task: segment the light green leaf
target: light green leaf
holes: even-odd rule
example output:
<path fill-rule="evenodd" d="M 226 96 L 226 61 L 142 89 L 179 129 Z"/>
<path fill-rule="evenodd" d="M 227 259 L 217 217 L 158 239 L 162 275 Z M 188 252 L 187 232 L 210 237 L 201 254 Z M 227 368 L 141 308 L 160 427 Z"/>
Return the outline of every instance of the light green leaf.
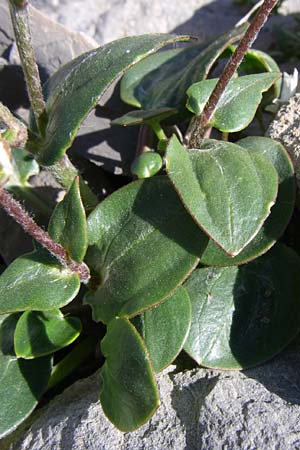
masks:
<path fill-rule="evenodd" d="M 134 318 L 133 322 L 143 339 L 148 350 L 153 367 L 156 373 L 158 373 L 170 364 L 177 357 L 183 346 L 189 332 L 191 321 L 191 309 L 189 297 L 185 289 L 181 286 L 175 293 L 164 302 L 153 308 Z"/>
<path fill-rule="evenodd" d="M 10 264 L 0 277 L 0 314 L 11 312 L 30 310 L 48 310 L 62 307 L 70 302 L 77 294 L 79 290 L 80 284 L 79 276 L 73 272 L 66 268 L 61 266 L 54 258 L 41 251 L 35 251 L 18 258 Z"/>
<path fill-rule="evenodd" d="M 86 258 L 88 264 L 95 276 L 94 289 L 87 294 L 84 301 L 92 306 L 94 320 L 108 323 L 113 317 L 132 317 L 159 303 L 172 293 L 183 281 L 198 263 L 200 257 L 207 243 L 207 238 L 201 231 L 186 212 L 167 177 L 155 177 L 144 180 L 136 181 L 117 191 L 101 203 L 91 214 L 88 219 L 89 247 Z"/>
<path fill-rule="evenodd" d="M 143 123 L 148 124 L 153 120 L 160 121 L 175 114 L 176 114 L 177 110 L 173 108 L 157 108 L 159 109 L 143 110 L 135 110 L 128 113 L 112 121 L 112 124 L 126 126 L 139 125 Z"/>
<path fill-rule="evenodd" d="M 131 166 L 131 172 L 139 178 L 148 178 L 153 176 L 161 170 L 163 163 L 162 158 L 158 152 L 152 152 L 148 151 L 137 156 L 134 160 Z"/>
<path fill-rule="evenodd" d="M 15 186 L 20 186 L 27 185 L 27 182 L 30 177 L 39 173 L 39 167 L 32 154 L 25 150 L 20 148 L 11 148 L 12 162 L 13 167 L 14 171 L 7 184 L 6 185 L 7 188 Z"/>
<path fill-rule="evenodd" d="M 212 126 L 224 132 L 237 132 L 247 127 L 253 119 L 256 111 L 262 99 L 262 93 L 267 91 L 279 78 L 282 74 L 274 73 L 263 73 L 261 74 L 249 75 L 233 79 L 229 83 L 220 99 L 209 123 Z M 202 113 L 204 107 L 217 83 L 218 79 L 210 79 L 193 84 L 187 91 L 188 99 L 187 108 L 198 116 Z"/>
<path fill-rule="evenodd" d="M 65 317 L 59 310 L 52 310 L 50 311 L 28 311 L 24 312 L 18 321 L 14 336 L 14 344 L 16 355 L 26 359 L 30 359 L 54 353 L 56 351 L 67 346 L 77 339 L 81 332 L 82 325 L 78 318 L 69 316 Z"/>
<path fill-rule="evenodd" d="M 32 412 L 45 390 L 51 373 L 51 358 L 47 356 L 30 361 L 19 359 L 15 356 L 13 349 L 13 339 L 15 327 L 20 315 L 18 314 L 0 316 L 0 401 L 1 405 L 0 412 L 0 438 L 4 437 L 15 430 Z"/>
<path fill-rule="evenodd" d="M 81 55 L 63 67 L 50 78 L 45 88 L 47 120 L 45 134 L 40 143 L 38 156 L 40 164 L 51 165 L 60 160 L 66 151 L 71 145 L 81 124 L 90 111 L 99 101 L 102 95 L 113 81 L 132 65 L 165 45 L 180 41 L 188 40 L 188 36 L 178 36 L 167 34 L 155 34 L 132 37 L 127 37 L 90 51 Z"/>
<path fill-rule="evenodd" d="M 102 389 L 100 395 L 101 404 L 104 412 L 111 422 L 120 430 L 124 432 L 128 432 L 134 430 L 149 420 L 159 404 L 159 396 L 154 377 L 149 356 L 143 341 L 133 326 L 128 320 L 120 319 L 114 319 L 109 323 L 107 333 L 101 344 L 101 348 L 106 360 L 101 372 L 103 383 Z"/>
<path fill-rule="evenodd" d="M 213 267 L 196 270 L 185 284 L 192 304 L 192 322 L 190 334 L 183 348 L 200 364 L 208 367 L 224 369 L 242 369 L 259 364 L 271 358 L 278 353 L 300 332 L 300 286 L 299 282 L 300 260 L 296 253 L 282 245 L 277 245 L 270 252 L 248 264 L 241 266 L 218 268 Z"/>
<path fill-rule="evenodd" d="M 202 264 L 214 266 L 226 266 L 240 264 L 247 262 L 259 256 L 267 251 L 274 245 L 283 233 L 291 218 L 295 202 L 295 179 L 293 166 L 287 153 L 283 146 L 278 142 L 266 137 L 248 137 L 237 142 L 238 145 L 247 149 L 251 152 L 263 155 L 273 164 L 278 174 L 279 182 L 279 187 L 276 202 L 272 208 L 269 216 L 264 223 L 260 231 L 250 243 L 234 258 L 230 257 L 223 251 L 211 240 L 203 253 L 201 260 Z"/>
<path fill-rule="evenodd" d="M 240 38 L 243 34 L 247 26 L 243 25 L 242 27 L 236 28 L 210 41 L 192 46 L 165 51 L 151 56 L 133 67 L 123 77 L 121 83 L 120 91 L 123 101 L 137 107 L 147 110 L 168 107 L 183 109 L 187 112 L 184 106 L 186 99 L 186 90 L 192 84 L 207 77 L 208 73 L 215 62 L 227 46 Z"/>
<path fill-rule="evenodd" d="M 199 150 L 186 151 L 174 135 L 168 145 L 166 155 L 166 163 L 167 173 L 185 206 L 199 226 L 227 253 L 231 256 L 237 256 L 249 242 L 253 239 L 260 229 L 268 215 L 277 195 L 278 179 L 277 173 L 273 165 L 262 155 L 247 150 L 235 144 L 227 142 L 212 140 L 205 141 Z"/>
<path fill-rule="evenodd" d="M 73 182 L 69 190 L 61 202 L 57 204 L 56 208 L 54 210 L 49 223 L 48 231 L 50 235 L 55 241 L 60 243 L 66 250 L 70 258 L 80 263 L 84 258 L 88 243 L 86 217 L 80 194 L 79 179 L 77 176 Z"/>

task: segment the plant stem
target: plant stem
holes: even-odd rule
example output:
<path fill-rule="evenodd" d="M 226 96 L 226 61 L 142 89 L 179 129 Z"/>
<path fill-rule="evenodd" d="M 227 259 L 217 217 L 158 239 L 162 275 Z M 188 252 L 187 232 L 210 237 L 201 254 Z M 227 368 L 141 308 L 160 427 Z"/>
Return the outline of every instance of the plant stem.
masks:
<path fill-rule="evenodd" d="M 16 2 L 12 0 L 9 0 L 11 18 L 17 45 L 23 69 L 30 101 L 37 125 L 39 131 L 43 136 L 44 125 L 46 117 L 45 103 L 44 101 L 38 67 L 36 61 L 31 41 L 31 37 L 28 10 L 28 5 L 23 2 L 17 2 L 18 4 L 24 6 L 16 6 Z"/>
<path fill-rule="evenodd" d="M 90 277 L 90 273 L 88 267 L 83 263 L 78 263 L 68 257 L 66 250 L 58 243 L 54 242 L 48 233 L 38 226 L 30 216 L 23 208 L 20 203 L 11 196 L 12 195 L 2 188 L 0 188 L 0 205 L 16 222 L 20 224 L 24 231 L 32 237 L 57 258 L 60 263 L 79 275 L 81 281 L 87 283 Z"/>
<path fill-rule="evenodd" d="M 13 115 L 7 107 L 0 102 L 0 119 L 7 127 L 13 134 L 7 138 L 9 144 L 15 147 L 25 147 L 27 139 L 27 129 L 25 125 L 15 117 Z M 3 134 L 3 138 L 6 139 L 5 132 Z"/>
<path fill-rule="evenodd" d="M 248 28 L 236 49 L 223 71 L 215 88 L 209 98 L 200 117 L 195 118 L 191 126 L 189 146 L 193 148 L 199 148 L 205 131 L 221 97 L 232 77 L 244 58 L 244 56 L 255 40 L 259 32 L 265 23 L 268 17 L 278 0 L 265 0 L 252 22 Z"/>

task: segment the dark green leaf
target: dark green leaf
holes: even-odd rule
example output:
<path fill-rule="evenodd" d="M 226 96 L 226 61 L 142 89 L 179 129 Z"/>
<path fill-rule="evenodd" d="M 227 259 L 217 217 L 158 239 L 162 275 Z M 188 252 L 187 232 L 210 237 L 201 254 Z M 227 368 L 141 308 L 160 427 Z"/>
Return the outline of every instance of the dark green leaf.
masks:
<path fill-rule="evenodd" d="M 185 48 L 175 49 L 162 52 L 154 55 L 137 64 L 126 73 L 121 82 L 121 96 L 123 101 L 135 106 L 148 110 L 165 107 L 182 108 L 186 100 L 186 91 L 189 86 L 197 81 L 206 78 L 212 66 L 227 46 L 240 38 L 246 29 L 246 24 L 241 27 L 234 29 L 208 42 L 199 44 Z"/>
<path fill-rule="evenodd" d="M 160 121 L 175 114 L 176 114 L 177 110 L 173 108 L 157 108 L 159 109 L 145 110 L 135 110 L 128 113 L 119 118 L 112 121 L 112 124 L 120 125 L 125 126 L 138 125 L 144 123 L 148 124 L 155 119 L 156 121 Z"/>
<path fill-rule="evenodd" d="M 299 282 L 300 264 L 300 259 L 292 250 L 282 245 L 278 245 L 265 255 L 245 265 L 241 266 L 218 268 L 211 267 L 195 271 L 185 284 L 192 304 L 192 323 L 190 333 L 184 348 L 199 364 L 209 367 L 225 369 L 241 369 L 259 364 L 271 358 L 278 353 L 296 336 L 300 329 L 300 286 Z"/>
<path fill-rule="evenodd" d="M 30 414 L 36 406 L 39 400 L 46 388 L 51 372 L 51 357 L 45 357 L 30 361 L 21 359 L 17 359 L 13 351 L 13 339 L 15 327 L 19 318 L 19 314 L 15 314 L 8 316 L 4 315 L 0 317 L 0 401 L 1 405 L 0 412 L 0 438 L 2 438 L 16 429 L 18 425 L 24 421 Z"/>
<path fill-rule="evenodd" d="M 201 149 L 186 151 L 175 136 L 169 142 L 166 154 L 166 166 L 168 175 L 175 187 L 187 209 L 202 229 L 227 253 L 231 256 L 237 256 L 249 242 L 255 237 L 269 213 L 277 194 L 278 177 L 275 168 L 265 156 L 249 151 L 233 143 L 213 140 L 204 140 Z"/>
<path fill-rule="evenodd" d="M 36 251 L 18 258 L 4 271 L 0 277 L 0 314 L 11 312 L 29 310 L 48 310 L 62 307 L 67 304 L 75 297 L 79 290 L 80 284 L 79 276 L 65 267 L 60 266 L 56 259 L 50 257 L 44 252 Z"/>
<path fill-rule="evenodd" d="M 103 386 L 100 395 L 101 404 L 104 412 L 111 422 L 120 430 L 126 432 L 132 431 L 137 428 L 150 419 L 159 404 L 159 396 L 151 366 L 150 359 L 143 341 L 133 326 L 128 320 L 120 319 L 114 319 L 109 323 L 107 333 L 101 344 L 101 348 L 106 360 L 101 373 L 103 382 Z"/>
<path fill-rule="evenodd" d="M 60 159 L 71 145 L 76 135 L 78 128 L 92 108 L 98 103 L 102 95 L 111 83 L 127 69 L 140 60 L 165 45 L 185 40 L 189 37 L 164 34 L 154 34 L 131 37 L 127 37 L 90 51 L 81 55 L 63 67 L 51 77 L 45 88 L 47 116 L 48 120 L 44 136 L 40 144 L 39 153 L 39 161 L 44 165 L 51 165 Z"/>
<path fill-rule="evenodd" d="M 146 180 L 134 182 L 117 191 L 99 205 L 88 218 L 89 248 L 87 252 L 87 264 L 97 276 L 95 290 L 87 294 L 85 302 L 92 306 L 94 320 L 107 323 L 114 317 L 129 317 L 138 314 L 160 302 L 172 293 L 183 281 L 197 264 L 208 240 L 186 212 L 167 177 L 154 177 Z"/>
<path fill-rule="evenodd" d="M 52 310 L 50 311 L 27 311 L 22 314 L 17 324 L 14 337 L 14 343 L 16 355 L 23 358 L 30 359 L 50 354 L 72 343 L 80 334 L 82 326 L 80 320 L 75 317 L 64 317 L 60 310 Z"/>
<path fill-rule="evenodd" d="M 226 255 L 211 239 L 203 254 L 201 260 L 201 264 L 216 266 L 226 266 L 240 264 L 247 262 L 263 254 L 273 246 L 283 233 L 291 217 L 294 208 L 295 200 L 295 182 L 293 166 L 287 153 L 281 144 L 269 138 L 263 137 L 248 137 L 237 142 L 237 144 L 253 152 L 264 155 L 274 166 L 277 171 L 279 180 L 279 185 L 278 194 L 275 205 L 272 207 L 270 215 L 266 220 L 258 234 L 254 238 L 239 255 L 233 258 Z"/>
<path fill-rule="evenodd" d="M 191 309 L 189 297 L 185 289 L 181 286 L 175 293 L 164 302 L 153 308 L 134 318 L 133 322 L 141 335 L 147 348 L 155 373 L 159 372 L 172 363 L 181 350 L 187 337 L 190 328 L 191 320 Z"/>
<path fill-rule="evenodd" d="M 159 172 L 162 167 L 163 163 L 161 156 L 155 152 L 145 152 L 135 158 L 131 166 L 131 172 L 139 178 L 148 178 L 154 175 Z"/>
<path fill-rule="evenodd" d="M 62 201 L 58 203 L 52 214 L 49 224 L 48 231 L 50 235 L 55 241 L 60 243 L 66 250 L 71 258 L 79 263 L 83 260 L 87 247 L 87 228 L 85 212 L 81 199 L 78 176 L 76 177 L 73 182 L 69 190 Z"/>
<path fill-rule="evenodd" d="M 217 105 L 209 124 L 210 125 L 224 132 L 236 132 L 246 128 L 253 119 L 256 111 L 262 99 L 262 93 L 268 90 L 280 77 L 280 73 L 263 73 L 261 74 L 249 75 L 233 79 L 229 83 Z M 191 86 L 187 91 L 188 99 L 187 108 L 198 116 L 202 113 L 205 105 L 217 83 L 218 79 L 203 80 Z"/>

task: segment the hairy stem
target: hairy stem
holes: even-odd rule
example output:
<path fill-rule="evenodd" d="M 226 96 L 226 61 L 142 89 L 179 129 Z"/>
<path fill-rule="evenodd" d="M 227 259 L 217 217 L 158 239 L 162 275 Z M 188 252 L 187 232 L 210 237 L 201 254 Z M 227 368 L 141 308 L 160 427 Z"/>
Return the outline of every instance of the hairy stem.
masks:
<path fill-rule="evenodd" d="M 227 86 L 243 59 L 246 53 L 252 45 L 261 29 L 267 20 L 269 15 L 276 4 L 279 0 L 265 0 L 240 42 L 228 63 L 225 67 L 219 80 L 216 86 L 208 100 L 200 117 L 195 118 L 191 126 L 190 134 L 189 147 L 196 148 L 200 146 L 205 131 L 220 99 Z"/>
<path fill-rule="evenodd" d="M 17 45 L 23 69 L 30 101 L 37 125 L 40 133 L 43 134 L 44 125 L 46 113 L 45 110 L 45 106 L 39 73 L 31 41 L 31 37 L 27 2 L 13 0 L 9 0 L 11 18 Z"/>
<path fill-rule="evenodd" d="M 11 196 L 12 195 L 2 188 L 0 188 L 0 205 L 16 222 L 20 224 L 24 231 L 27 233 L 44 247 L 57 258 L 60 263 L 79 275 L 81 281 L 86 283 L 90 277 L 90 273 L 88 267 L 83 263 L 78 263 L 69 258 L 67 252 L 60 244 L 53 241 L 49 234 L 36 224 L 34 220 L 30 216 L 23 208 L 20 203 Z"/>

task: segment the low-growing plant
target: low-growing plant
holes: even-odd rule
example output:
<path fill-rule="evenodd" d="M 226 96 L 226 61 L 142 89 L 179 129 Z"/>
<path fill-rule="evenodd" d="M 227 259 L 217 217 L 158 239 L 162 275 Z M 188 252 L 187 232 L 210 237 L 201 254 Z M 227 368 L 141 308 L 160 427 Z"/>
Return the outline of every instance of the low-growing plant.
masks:
<path fill-rule="evenodd" d="M 10 0 L 10 10 L 32 107 L 30 123 L 25 125 L 17 119 L 2 104 L 0 114 L 6 127 L 1 136 L 1 175 L 0 204 L 36 241 L 35 250 L 14 260 L 0 276 L 0 348 L 1 386 L 0 435 L 4 436 L 14 430 L 33 410 L 44 393 L 60 383 L 97 348 L 105 325 L 106 334 L 101 343 L 101 354 L 106 358 L 101 370 L 101 405 L 107 417 L 122 431 L 131 431 L 146 422 L 158 407 L 159 397 L 154 375 L 171 364 L 183 348 L 199 365 L 221 369 L 243 369 L 263 362 L 280 352 L 300 330 L 300 259 L 296 252 L 279 241 L 290 221 L 295 205 L 294 169 L 282 144 L 265 137 L 236 137 L 235 133 L 245 129 L 254 118 L 258 109 L 279 95 L 281 74 L 275 62 L 265 53 L 249 49 L 277 0 L 266 0 L 249 26 L 245 23 L 205 44 L 201 44 L 187 36 L 160 34 L 126 37 L 81 55 L 64 66 L 41 87 L 30 41 L 27 7 L 23 2 Z M 94 108 L 109 85 L 124 73 L 120 88 L 121 99 L 136 109 L 114 120 L 115 125 L 138 125 L 152 134 L 151 145 L 141 134 L 132 168 L 134 180 L 114 192 L 100 203 L 66 155 L 86 114 Z M 40 167 L 50 170 L 68 192 L 51 214 L 47 231 L 42 230 L 11 193 L 20 193 Z M 87 307 L 91 309 L 99 336 L 89 335 L 90 320 L 82 333 L 82 320 Z M 233 54 L 219 78 L 208 78 L 218 61 L 229 53 Z M 189 44 L 154 53 L 162 47 L 185 41 Z M 213 139 L 209 138 L 212 128 L 221 132 Z M 240 40 L 236 48 L 231 45 Z"/>

